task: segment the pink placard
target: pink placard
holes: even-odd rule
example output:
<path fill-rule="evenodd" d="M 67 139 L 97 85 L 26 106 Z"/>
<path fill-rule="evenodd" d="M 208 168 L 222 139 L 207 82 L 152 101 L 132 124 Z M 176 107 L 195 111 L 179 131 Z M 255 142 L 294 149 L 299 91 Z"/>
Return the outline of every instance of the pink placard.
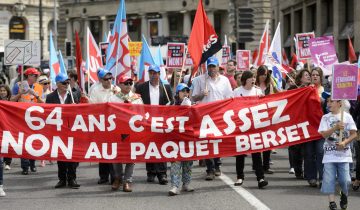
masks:
<path fill-rule="evenodd" d="M 332 96 L 331 96 L 333 100 L 356 100 L 358 91 L 357 92 L 358 85 L 357 87 L 358 81 L 358 69 L 357 65 L 339 64 L 334 64 L 333 67 L 332 93 Z"/>
<path fill-rule="evenodd" d="M 237 69 L 238 71 L 242 71 L 249 70 L 250 68 L 250 59 L 251 53 L 250 55 L 250 50 L 237 50 L 236 53 Z"/>
<path fill-rule="evenodd" d="M 331 75 L 332 73 L 333 64 L 338 63 L 338 59 L 336 53 L 334 45 L 333 37 L 331 36 L 327 36 L 323 37 L 319 37 L 315 38 L 309 40 L 309 44 L 311 53 L 311 56 L 313 63 L 320 67 L 323 71 L 325 76 L 326 75 Z"/>

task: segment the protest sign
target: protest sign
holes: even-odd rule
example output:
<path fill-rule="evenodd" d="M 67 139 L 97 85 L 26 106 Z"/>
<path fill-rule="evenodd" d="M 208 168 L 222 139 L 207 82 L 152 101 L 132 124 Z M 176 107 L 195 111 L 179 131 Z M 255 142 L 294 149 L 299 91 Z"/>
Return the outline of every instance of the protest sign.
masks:
<path fill-rule="evenodd" d="M 319 97 L 315 88 L 307 87 L 263 97 L 244 97 L 191 106 L 164 106 L 111 103 L 97 104 L 37 104 L 0 101 L 0 138 L 0 155 L 8 157 L 20 157 L 32 159 L 83 162 L 161 162 L 203 159 L 218 157 L 226 157 L 264 151 L 293 145 L 322 138 L 317 131 L 322 116 Z"/>
<path fill-rule="evenodd" d="M 341 64 L 334 64 L 333 69 L 332 90 L 332 94 L 331 96 L 333 100 L 355 100 L 357 99 L 358 87 L 358 69 L 357 65 Z"/>
<path fill-rule="evenodd" d="M 193 65 L 192 59 L 189 53 L 186 54 L 185 66 L 187 66 L 188 67 Z"/>
<path fill-rule="evenodd" d="M 311 54 L 309 46 L 309 41 L 311 38 L 315 38 L 315 36 L 314 32 L 310 32 L 306 33 L 300 33 L 296 34 L 296 52 L 298 59 L 309 59 L 311 58 Z"/>
<path fill-rule="evenodd" d="M 327 36 L 323 37 L 319 37 L 315 38 L 309 40 L 309 45 L 311 53 L 311 57 L 314 64 L 318 66 L 323 70 L 325 76 L 326 75 L 331 75 L 332 71 L 332 68 L 333 64 L 338 63 L 338 59 L 336 53 L 334 45 L 334 41 L 332 36 Z"/>
<path fill-rule="evenodd" d="M 128 43 L 130 56 L 139 56 L 141 52 L 142 46 L 142 42 L 130 42 Z"/>
<path fill-rule="evenodd" d="M 224 66 L 226 66 L 228 61 L 230 58 L 230 46 L 223 46 L 222 51 L 222 61 L 221 65 Z"/>
<path fill-rule="evenodd" d="M 167 53 L 167 57 L 166 64 L 167 68 L 182 68 L 185 50 L 185 44 L 183 43 L 168 43 L 167 46 L 168 51 Z"/>
<path fill-rule="evenodd" d="M 239 71 L 243 71 L 251 69 L 250 68 L 250 50 L 237 50 L 236 52 L 236 56 L 237 68 L 235 68 Z"/>

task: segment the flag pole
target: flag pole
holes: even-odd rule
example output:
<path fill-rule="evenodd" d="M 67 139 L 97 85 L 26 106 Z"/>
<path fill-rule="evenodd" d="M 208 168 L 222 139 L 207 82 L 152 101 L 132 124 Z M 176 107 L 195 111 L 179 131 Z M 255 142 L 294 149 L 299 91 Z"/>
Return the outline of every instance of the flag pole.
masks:
<path fill-rule="evenodd" d="M 341 100 L 341 109 L 340 107 L 341 112 L 341 116 L 340 118 L 342 119 L 340 119 L 343 124 L 344 118 L 344 100 Z M 340 144 L 342 142 L 343 136 L 343 129 L 340 129 L 339 140 Z"/>
<path fill-rule="evenodd" d="M 183 61 L 181 70 L 180 75 L 178 82 L 178 84 L 179 84 L 182 78 L 182 74 L 184 70 L 185 66 L 186 57 L 188 50 L 186 46 L 185 51 L 185 52 L 183 56 Z"/>

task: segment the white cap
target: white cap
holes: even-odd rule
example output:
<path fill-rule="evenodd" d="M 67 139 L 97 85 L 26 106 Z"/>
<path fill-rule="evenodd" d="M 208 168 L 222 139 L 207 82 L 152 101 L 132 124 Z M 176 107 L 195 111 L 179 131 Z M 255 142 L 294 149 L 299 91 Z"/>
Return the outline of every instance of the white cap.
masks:
<path fill-rule="evenodd" d="M 44 71 L 43 72 L 46 74 L 47 74 L 51 71 L 47 68 L 42 70 Z"/>

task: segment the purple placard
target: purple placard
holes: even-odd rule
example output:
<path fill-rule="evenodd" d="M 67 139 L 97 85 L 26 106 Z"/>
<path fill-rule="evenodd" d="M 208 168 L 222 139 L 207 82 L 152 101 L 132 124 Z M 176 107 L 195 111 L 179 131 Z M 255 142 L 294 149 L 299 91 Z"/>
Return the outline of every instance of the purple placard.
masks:
<path fill-rule="evenodd" d="M 334 64 L 333 67 L 332 93 L 332 100 L 356 100 L 358 91 L 357 88 L 358 88 L 357 83 L 358 85 L 358 69 L 357 65 L 338 64 Z"/>
<path fill-rule="evenodd" d="M 323 71 L 325 76 L 326 75 L 331 75 L 332 71 L 332 65 L 339 62 L 336 53 L 333 38 L 332 36 L 324 36 L 326 37 L 321 37 L 313 38 L 309 40 L 309 44 L 311 55 L 311 57 L 313 61 L 313 63 L 320 67 Z"/>

